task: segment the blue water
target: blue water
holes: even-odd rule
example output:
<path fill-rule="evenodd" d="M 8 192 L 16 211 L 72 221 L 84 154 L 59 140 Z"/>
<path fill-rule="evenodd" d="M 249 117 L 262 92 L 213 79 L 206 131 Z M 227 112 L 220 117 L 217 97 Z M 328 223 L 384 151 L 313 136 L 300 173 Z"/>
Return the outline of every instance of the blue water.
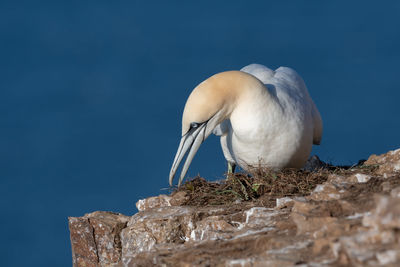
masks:
<path fill-rule="evenodd" d="M 322 145 L 314 150 L 323 160 L 338 164 L 354 163 L 372 153 L 382 153 L 400 146 L 399 100 L 400 96 L 400 3 L 396 1 L 347 1 L 340 4 L 336 1 L 227 1 L 223 4 L 216 1 L 199 1 L 195 3 L 172 1 L 50 1 L 46 2 L 32 1 L 20 2 L 3 0 L 0 4 L 0 160 L 1 257 L 3 266 L 71 266 L 71 257 L 67 216 L 79 216 L 95 210 L 109 210 L 132 214 L 136 212 L 134 204 L 140 198 L 166 192 L 169 169 L 179 141 L 181 113 L 187 96 L 198 83 L 217 72 L 241 68 L 250 63 L 261 63 L 273 68 L 289 65 L 302 75 L 324 120 L 324 133 Z M 191 177 L 199 173 L 209 179 L 221 178 L 226 167 L 217 137 L 210 137 L 201 147 L 188 173 Z"/>

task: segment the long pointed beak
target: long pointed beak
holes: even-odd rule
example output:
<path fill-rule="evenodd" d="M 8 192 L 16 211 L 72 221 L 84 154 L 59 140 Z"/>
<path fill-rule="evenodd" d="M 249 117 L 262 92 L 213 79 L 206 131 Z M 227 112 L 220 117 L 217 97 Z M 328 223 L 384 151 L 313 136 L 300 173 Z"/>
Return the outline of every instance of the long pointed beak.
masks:
<path fill-rule="evenodd" d="M 180 164 L 185 155 L 188 154 L 185 162 L 182 169 L 179 179 L 178 186 L 180 186 L 182 181 L 185 176 L 190 165 L 195 155 L 205 138 L 205 132 L 207 121 L 194 129 L 192 129 L 182 137 L 176 154 L 170 171 L 169 180 L 170 185 L 172 186 L 173 179 Z"/>

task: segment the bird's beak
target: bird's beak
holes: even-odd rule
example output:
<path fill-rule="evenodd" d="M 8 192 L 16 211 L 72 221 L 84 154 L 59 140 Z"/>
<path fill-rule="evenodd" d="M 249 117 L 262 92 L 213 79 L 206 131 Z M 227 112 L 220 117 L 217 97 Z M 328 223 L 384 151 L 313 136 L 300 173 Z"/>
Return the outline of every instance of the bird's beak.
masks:
<path fill-rule="evenodd" d="M 170 171 L 169 180 L 170 185 L 172 186 L 173 179 L 180 164 L 184 156 L 188 153 L 187 157 L 182 169 L 179 179 L 178 185 L 179 187 L 191 163 L 193 158 L 198 150 L 203 141 L 207 138 L 206 133 L 207 123 L 209 122 L 204 122 L 197 127 L 191 129 L 182 137 L 174 160 Z"/>

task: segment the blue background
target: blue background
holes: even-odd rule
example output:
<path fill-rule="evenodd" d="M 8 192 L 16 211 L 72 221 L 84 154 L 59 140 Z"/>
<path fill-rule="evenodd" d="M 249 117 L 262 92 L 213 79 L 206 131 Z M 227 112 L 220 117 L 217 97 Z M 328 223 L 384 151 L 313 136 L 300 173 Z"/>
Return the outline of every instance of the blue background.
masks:
<path fill-rule="evenodd" d="M 166 192 L 169 169 L 179 142 L 181 115 L 186 98 L 198 83 L 215 73 L 240 68 L 251 63 L 261 63 L 273 68 L 288 66 L 297 70 L 304 79 L 324 121 L 323 145 L 313 150 L 324 160 L 339 164 L 351 164 L 374 153 L 380 153 L 399 147 L 400 49 L 400 3 L 396 1 L 346 1 L 341 4 L 337 1 L 227 1 L 223 3 L 215 1 L 158 1 L 68 1 L 30 2 L 0 1 L 0 179 L 1 238 L 0 250 L 3 266 L 71 266 L 71 256 L 67 216 L 79 216 L 95 210 L 113 210 L 129 215 L 136 212 L 135 203 L 138 199 Z M 212 136 L 202 145 L 189 171 L 189 176 L 200 174 L 210 179 L 221 179 L 226 168 L 218 138 Z"/>

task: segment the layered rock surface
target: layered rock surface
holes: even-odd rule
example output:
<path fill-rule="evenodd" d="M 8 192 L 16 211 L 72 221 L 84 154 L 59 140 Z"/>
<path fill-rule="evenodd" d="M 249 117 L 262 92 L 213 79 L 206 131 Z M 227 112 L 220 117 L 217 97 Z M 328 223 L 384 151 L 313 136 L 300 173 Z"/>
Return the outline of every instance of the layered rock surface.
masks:
<path fill-rule="evenodd" d="M 190 190 L 195 192 L 196 188 L 175 192 L 171 195 L 162 195 L 138 201 L 137 206 L 139 212 L 130 217 L 118 213 L 102 212 L 94 212 L 81 217 L 70 217 L 69 222 L 74 266 L 254 266 L 399 266 L 400 256 L 400 149 L 379 156 L 373 155 L 362 165 L 343 171 L 333 169 L 324 173 L 325 177 L 324 182 L 314 186 L 307 195 L 286 194 L 279 196 L 269 195 L 268 202 L 265 195 L 258 198 L 239 197 L 226 204 L 212 205 L 190 205 Z M 257 191 L 259 184 L 253 184 L 251 188 Z"/>

